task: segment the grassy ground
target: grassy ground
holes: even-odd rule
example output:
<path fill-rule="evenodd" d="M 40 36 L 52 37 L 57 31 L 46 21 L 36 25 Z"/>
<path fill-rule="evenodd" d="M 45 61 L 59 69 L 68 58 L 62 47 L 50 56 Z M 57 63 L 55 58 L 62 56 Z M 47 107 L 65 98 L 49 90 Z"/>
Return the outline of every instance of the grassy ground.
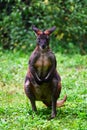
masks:
<path fill-rule="evenodd" d="M 58 64 L 57 69 L 59 72 L 62 78 L 62 90 L 61 94 L 60 99 L 66 94 L 67 94 L 68 98 L 64 107 L 60 108 L 57 108 L 57 116 L 55 119 L 51 120 L 48 121 L 48 117 L 50 116 L 51 110 L 47 109 L 41 102 L 37 102 L 38 113 L 36 114 L 32 112 L 30 103 L 25 95 L 23 88 L 24 80 L 25 75 L 27 70 L 28 57 L 30 57 L 26 54 L 19 53 L 5 52 L 0 52 L 0 130 L 87 130 L 87 79 L 87 55 L 83 56 L 79 55 L 80 54 L 72 55 L 65 55 L 60 53 L 56 53 L 56 56 Z"/>

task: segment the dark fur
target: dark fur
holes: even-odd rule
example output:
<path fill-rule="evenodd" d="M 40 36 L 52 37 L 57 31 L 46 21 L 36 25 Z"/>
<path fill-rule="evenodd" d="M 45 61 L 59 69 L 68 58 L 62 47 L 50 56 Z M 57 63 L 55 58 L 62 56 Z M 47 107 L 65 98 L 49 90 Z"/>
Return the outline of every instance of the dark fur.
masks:
<path fill-rule="evenodd" d="M 61 79 L 59 75 L 56 70 L 56 58 L 54 54 L 51 50 L 49 46 L 49 36 L 55 29 L 55 27 L 52 28 L 48 30 L 44 31 L 40 31 L 38 28 L 34 27 L 33 28 L 33 29 L 37 35 L 37 45 L 34 51 L 31 56 L 29 61 L 29 65 L 27 73 L 25 80 L 25 84 L 24 86 L 25 92 L 28 98 L 30 99 L 32 107 L 32 110 L 37 111 L 35 101 L 42 101 L 46 106 L 51 107 L 52 107 L 52 111 L 51 118 L 54 118 L 56 115 L 56 110 L 57 100 L 59 97 L 61 90 Z"/>

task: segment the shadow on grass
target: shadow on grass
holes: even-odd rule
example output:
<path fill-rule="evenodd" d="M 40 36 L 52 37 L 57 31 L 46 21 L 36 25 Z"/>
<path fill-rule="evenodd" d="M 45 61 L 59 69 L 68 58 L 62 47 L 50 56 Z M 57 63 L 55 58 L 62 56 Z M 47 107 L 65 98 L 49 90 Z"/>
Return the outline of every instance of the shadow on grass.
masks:
<path fill-rule="evenodd" d="M 66 119 L 70 119 L 79 118 L 84 119 L 82 118 L 86 119 L 86 114 L 83 108 L 83 110 L 79 109 L 79 107 L 77 108 L 78 107 L 63 106 L 65 107 L 57 108 L 57 114 L 55 118 L 55 120 Z M 51 110 L 52 112 L 51 108 L 39 108 L 36 113 L 32 111 L 32 110 L 31 108 L 28 112 L 30 116 L 32 116 L 33 119 L 35 117 L 36 119 L 36 117 L 41 119 L 42 120 L 48 120 L 49 119 L 51 115 Z"/>
<path fill-rule="evenodd" d="M 36 111 L 38 112 L 33 112 L 31 108 L 29 111 L 27 111 L 30 116 L 32 116 L 33 119 L 36 118 L 36 117 L 41 119 L 42 120 L 49 120 L 49 119 L 51 116 L 51 110 L 52 112 L 51 108 L 40 108 Z M 71 118 L 73 117 L 74 118 L 78 115 L 74 113 L 71 114 L 72 109 L 68 108 L 67 109 L 64 107 L 62 108 L 57 108 L 57 116 L 56 114 L 55 120 L 56 120 L 68 117 Z"/>

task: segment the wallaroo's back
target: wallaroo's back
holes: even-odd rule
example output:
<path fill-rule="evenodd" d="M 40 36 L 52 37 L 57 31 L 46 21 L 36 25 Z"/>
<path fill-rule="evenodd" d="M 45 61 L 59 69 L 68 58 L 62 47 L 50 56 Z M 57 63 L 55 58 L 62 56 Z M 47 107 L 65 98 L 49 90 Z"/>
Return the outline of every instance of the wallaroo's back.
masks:
<path fill-rule="evenodd" d="M 37 110 L 36 107 L 35 101 L 41 101 L 48 107 L 52 107 L 51 119 L 52 117 L 53 119 L 56 115 L 56 106 L 61 107 L 59 106 L 63 106 L 63 105 L 66 100 L 67 96 L 64 97 L 64 99 L 57 101 L 58 97 L 59 98 L 61 90 L 61 79 L 56 69 L 56 58 L 54 54 L 50 48 L 49 45 L 49 40 L 50 34 L 57 28 L 55 27 L 51 27 L 53 28 L 43 31 L 39 30 L 37 27 L 33 26 L 32 28 L 35 33 L 36 33 L 37 37 L 37 42 L 36 47 L 31 55 L 29 60 L 29 64 L 25 80 L 25 82 L 24 86 L 25 92 L 27 96 L 30 100 L 32 106 L 32 110 L 35 111 Z"/>

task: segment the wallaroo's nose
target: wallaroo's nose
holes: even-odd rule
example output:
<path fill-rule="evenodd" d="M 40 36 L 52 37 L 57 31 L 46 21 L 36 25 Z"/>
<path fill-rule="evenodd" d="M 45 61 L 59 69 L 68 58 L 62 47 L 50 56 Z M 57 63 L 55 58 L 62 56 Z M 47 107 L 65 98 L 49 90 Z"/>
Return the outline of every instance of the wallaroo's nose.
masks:
<path fill-rule="evenodd" d="M 42 49 L 45 49 L 45 45 L 42 45 Z"/>

